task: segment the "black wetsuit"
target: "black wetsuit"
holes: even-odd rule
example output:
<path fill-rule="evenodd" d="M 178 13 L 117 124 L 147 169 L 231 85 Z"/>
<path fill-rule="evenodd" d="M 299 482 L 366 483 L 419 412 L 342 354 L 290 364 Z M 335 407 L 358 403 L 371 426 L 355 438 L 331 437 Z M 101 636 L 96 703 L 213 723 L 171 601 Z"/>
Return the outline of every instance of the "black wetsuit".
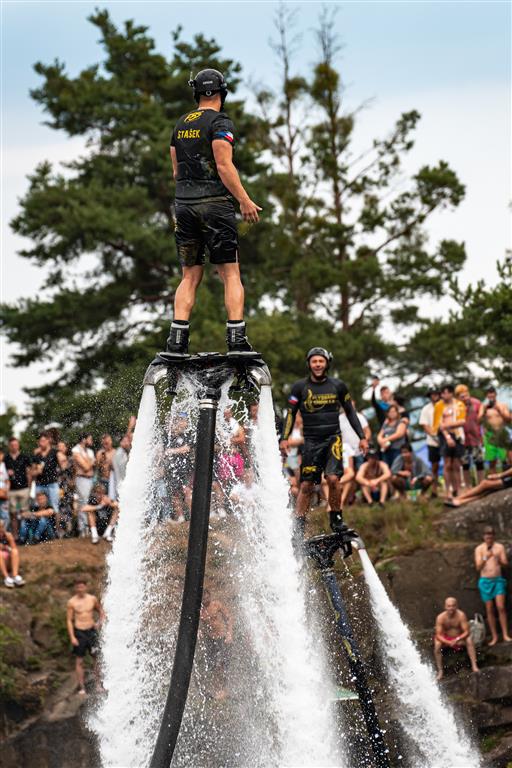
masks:
<path fill-rule="evenodd" d="M 213 140 L 222 140 L 234 145 L 234 125 L 225 113 L 210 109 L 196 109 L 180 117 L 171 136 L 171 146 L 175 148 L 177 161 L 176 195 L 175 208 L 176 215 L 175 232 L 177 250 L 182 266 L 204 265 L 206 247 L 209 253 L 211 262 L 215 264 L 234 263 L 238 261 L 239 246 L 234 205 L 229 192 L 220 179 L 215 162 L 212 146 Z"/>
<path fill-rule="evenodd" d="M 339 411 L 343 408 L 354 431 L 361 440 L 365 438 L 346 385 L 343 381 L 329 377 L 324 378 L 320 382 L 308 377 L 295 383 L 292 387 L 288 401 L 288 411 L 281 439 L 287 440 L 292 430 L 296 414 L 300 410 L 303 421 L 304 447 L 301 469 L 301 480 L 320 483 L 322 473 L 341 477 L 343 473 L 342 440 L 339 419 Z"/>

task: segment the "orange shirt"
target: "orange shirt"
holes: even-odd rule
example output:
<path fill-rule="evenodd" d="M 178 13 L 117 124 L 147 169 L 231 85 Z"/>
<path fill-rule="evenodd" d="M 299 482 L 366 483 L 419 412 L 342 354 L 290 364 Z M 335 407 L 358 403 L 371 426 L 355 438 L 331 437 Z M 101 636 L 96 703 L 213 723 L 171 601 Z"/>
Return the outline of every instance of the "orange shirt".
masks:
<path fill-rule="evenodd" d="M 446 415 L 450 421 L 465 421 L 466 415 L 466 407 L 463 402 L 455 398 L 454 398 L 451 404 L 446 404 L 442 399 L 435 404 L 434 410 L 433 427 L 438 433 L 442 418 L 446 411 Z M 454 436 L 459 438 L 464 439 L 464 431 L 463 427 L 459 427 L 450 431 Z"/>

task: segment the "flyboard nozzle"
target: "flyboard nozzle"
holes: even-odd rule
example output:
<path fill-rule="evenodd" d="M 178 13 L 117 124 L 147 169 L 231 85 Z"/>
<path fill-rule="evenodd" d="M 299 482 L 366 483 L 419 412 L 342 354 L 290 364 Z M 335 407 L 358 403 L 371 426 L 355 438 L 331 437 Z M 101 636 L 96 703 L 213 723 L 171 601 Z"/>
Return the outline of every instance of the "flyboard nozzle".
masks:
<path fill-rule="evenodd" d="M 352 540 L 352 546 L 355 547 L 358 551 L 361 550 L 366 550 L 366 547 L 364 542 L 360 536 L 358 536 Z"/>
<path fill-rule="evenodd" d="M 321 569 L 325 569 L 332 568 L 334 564 L 334 555 L 339 549 L 345 559 L 352 554 L 352 546 L 354 545 L 359 549 L 363 549 L 364 545 L 357 532 L 344 526 L 344 528 L 331 534 L 322 534 L 311 538 L 305 542 L 306 553 L 314 560 L 316 565 Z"/>
<path fill-rule="evenodd" d="M 160 381 L 167 376 L 167 368 L 163 365 L 158 365 L 150 364 L 147 369 L 143 381 L 143 386 L 149 385 L 150 386 L 156 386 L 158 383 Z"/>
<path fill-rule="evenodd" d="M 272 380 L 270 371 L 266 364 L 254 364 L 247 367 L 247 376 L 250 382 L 260 391 L 262 386 L 271 386 Z"/>

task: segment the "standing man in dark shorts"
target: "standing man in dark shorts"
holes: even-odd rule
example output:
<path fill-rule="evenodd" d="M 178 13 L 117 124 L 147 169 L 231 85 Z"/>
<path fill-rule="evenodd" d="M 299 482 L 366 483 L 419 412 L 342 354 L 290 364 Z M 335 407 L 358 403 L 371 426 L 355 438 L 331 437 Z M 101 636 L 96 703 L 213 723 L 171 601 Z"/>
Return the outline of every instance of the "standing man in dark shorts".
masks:
<path fill-rule="evenodd" d="M 193 89 L 197 108 L 180 117 L 172 133 L 170 151 L 174 178 L 176 182 L 175 220 L 175 235 L 177 251 L 183 272 L 181 282 L 175 294 L 174 314 L 166 351 L 177 357 L 188 357 L 189 319 L 195 303 L 196 292 L 203 275 L 206 249 L 224 285 L 227 316 L 226 340 L 229 354 L 255 354 L 246 336 L 244 317 L 244 291 L 240 276 L 238 235 L 233 197 L 238 201 L 243 219 L 251 224 L 258 221 L 260 208 L 251 200 L 241 183 L 237 170 L 233 163 L 233 147 L 235 140 L 235 128 L 228 116 L 222 111 L 228 88 L 222 74 L 215 69 L 204 69 L 189 84 Z"/>
<path fill-rule="evenodd" d="M 96 658 L 99 644 L 97 631 L 106 617 L 99 601 L 94 595 L 87 593 L 85 579 L 77 579 L 75 583 L 75 594 L 67 603 L 67 630 L 73 649 L 73 654 L 76 658 L 76 673 L 80 695 L 85 695 L 85 674 L 83 661 L 88 651 L 94 661 L 94 672 L 97 691 L 102 690 Z"/>
<path fill-rule="evenodd" d="M 286 454 L 288 450 L 288 439 L 292 431 L 296 414 L 299 409 L 303 420 L 304 443 L 300 479 L 300 488 L 295 511 L 295 539 L 304 538 L 305 520 L 314 486 L 320 482 L 323 472 L 328 483 L 330 512 L 330 524 L 333 531 L 340 531 L 347 527 L 343 523 L 341 504 L 341 488 L 339 480 L 343 473 L 342 440 L 339 419 L 340 408 L 344 410 L 350 425 L 359 439 L 359 448 L 366 454 L 368 450 L 368 444 L 363 431 L 346 385 L 343 381 L 332 378 L 327 375 L 332 355 L 322 347 L 314 347 L 307 352 L 308 376 L 296 382 L 291 390 L 288 402 L 288 412 L 283 429 L 280 444 L 281 452 Z"/>

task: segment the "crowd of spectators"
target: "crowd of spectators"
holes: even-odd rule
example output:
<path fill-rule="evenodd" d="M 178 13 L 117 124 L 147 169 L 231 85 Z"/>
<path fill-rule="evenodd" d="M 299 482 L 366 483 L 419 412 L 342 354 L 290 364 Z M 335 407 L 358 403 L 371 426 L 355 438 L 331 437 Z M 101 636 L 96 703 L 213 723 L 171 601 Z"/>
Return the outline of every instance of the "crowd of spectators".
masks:
<path fill-rule="evenodd" d="M 100 536 L 111 543 L 119 513 L 118 494 L 125 474 L 135 421 L 132 416 L 127 431 L 116 448 L 110 435 L 103 435 L 95 452 L 92 434 L 83 433 L 72 448 L 61 440 L 58 430 L 53 428 L 42 431 L 32 452 L 23 452 L 18 439 L 14 436 L 9 439 L 6 449 L 0 447 L 0 553 L 1 573 L 6 587 L 22 586 L 23 581 L 18 572 L 18 546 L 74 536 L 85 537 L 90 535 L 92 544 L 97 544 Z"/>
<path fill-rule="evenodd" d="M 496 388 L 488 387 L 484 401 L 472 396 L 466 384 L 446 384 L 438 388 L 431 388 L 426 395 L 427 402 L 421 407 L 418 421 L 414 423 L 403 399 L 375 377 L 372 382 L 371 398 L 376 426 L 372 432 L 370 423 L 362 412 L 356 411 L 365 436 L 371 445 L 366 458 L 358 448 L 358 440 L 342 411 L 340 418 L 345 471 L 340 481 L 342 488 L 342 505 L 356 501 L 384 506 L 389 499 L 425 499 L 442 495 L 447 505 L 458 506 L 512 484 L 512 417 L 509 407 L 498 400 Z M 297 496 L 303 438 L 300 417 L 297 418 L 290 440 L 291 451 L 285 461 L 285 471 L 292 495 Z M 327 498 L 324 487 L 318 489 L 320 502 Z"/>

